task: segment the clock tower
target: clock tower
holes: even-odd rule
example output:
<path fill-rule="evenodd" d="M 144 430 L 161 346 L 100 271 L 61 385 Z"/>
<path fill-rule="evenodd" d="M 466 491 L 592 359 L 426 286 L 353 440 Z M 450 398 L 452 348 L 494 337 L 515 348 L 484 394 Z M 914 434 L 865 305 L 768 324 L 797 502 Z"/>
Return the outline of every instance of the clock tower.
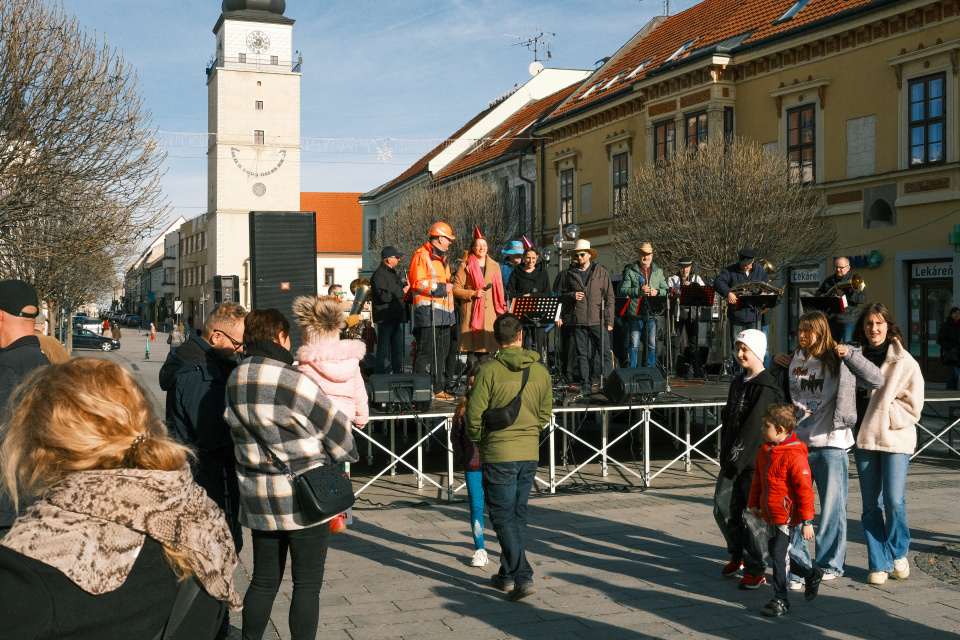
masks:
<path fill-rule="evenodd" d="M 240 303 L 249 306 L 249 211 L 299 211 L 300 204 L 300 60 L 293 60 L 292 28 L 295 21 L 284 16 L 285 0 L 223 0 L 222 14 L 214 28 L 216 39 L 216 59 L 207 70 L 209 147 L 208 152 L 208 198 L 207 229 L 209 244 L 204 292 L 209 295 L 213 276 L 239 275 Z"/>

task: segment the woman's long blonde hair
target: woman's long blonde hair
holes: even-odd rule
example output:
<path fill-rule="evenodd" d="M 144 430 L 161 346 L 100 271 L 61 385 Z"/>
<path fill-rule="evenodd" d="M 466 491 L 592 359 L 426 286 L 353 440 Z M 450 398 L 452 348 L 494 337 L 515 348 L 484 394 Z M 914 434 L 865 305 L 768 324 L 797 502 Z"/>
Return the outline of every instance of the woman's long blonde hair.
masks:
<path fill-rule="evenodd" d="M 193 454 L 188 448 L 172 440 L 145 393 L 129 372 L 114 362 L 89 358 L 78 358 L 36 369 L 19 385 L 10 399 L 6 416 L 1 427 L 0 464 L 2 475 L 1 489 L 17 504 L 18 487 L 26 495 L 38 495 L 74 472 L 125 468 L 170 471 L 180 470 Z M 168 551 L 167 557 L 182 576 L 192 572 L 183 559 Z"/>
<path fill-rule="evenodd" d="M 833 377 L 839 376 L 840 359 L 836 351 L 836 343 L 831 334 L 827 317 L 820 311 L 814 310 L 802 314 L 798 321 L 798 331 L 803 330 L 816 334 L 817 338 L 808 350 L 804 350 L 807 356 L 816 358 L 825 364 Z M 797 346 L 797 351 L 802 351 L 801 347 Z"/>

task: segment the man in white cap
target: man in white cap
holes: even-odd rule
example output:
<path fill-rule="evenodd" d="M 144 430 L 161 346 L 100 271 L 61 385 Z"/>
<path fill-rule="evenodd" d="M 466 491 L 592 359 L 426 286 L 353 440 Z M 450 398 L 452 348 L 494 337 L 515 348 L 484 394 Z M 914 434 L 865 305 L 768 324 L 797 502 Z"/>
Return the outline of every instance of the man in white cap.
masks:
<path fill-rule="evenodd" d="M 596 262 L 597 252 L 590 247 L 590 241 L 580 238 L 571 252 L 571 266 L 559 274 L 555 290 L 562 303 L 560 320 L 557 324 L 562 327 L 564 343 L 573 345 L 576 354 L 579 377 L 583 395 L 591 393 L 591 367 L 596 351 L 600 352 L 602 376 L 605 380 L 612 372 L 612 358 L 610 342 L 610 333 L 613 328 L 615 306 L 613 289 L 608 270 Z"/>

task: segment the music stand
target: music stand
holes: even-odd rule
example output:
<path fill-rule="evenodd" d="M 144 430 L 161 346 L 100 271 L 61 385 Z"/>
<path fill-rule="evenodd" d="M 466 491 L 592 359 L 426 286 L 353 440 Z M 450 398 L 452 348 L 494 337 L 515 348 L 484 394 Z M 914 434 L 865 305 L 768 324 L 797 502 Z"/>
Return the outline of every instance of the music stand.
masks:
<path fill-rule="evenodd" d="M 761 312 L 777 305 L 780 300 L 780 296 L 776 294 L 772 294 L 749 295 L 738 296 L 736 308 L 739 309 L 749 308 L 756 312 L 755 329 L 760 329 L 762 321 Z"/>
<path fill-rule="evenodd" d="M 560 298 L 552 296 L 531 296 L 515 297 L 511 304 L 511 313 L 527 324 L 532 324 L 537 327 L 545 326 L 556 323 L 560 312 Z"/>
<path fill-rule="evenodd" d="M 819 297 L 807 296 L 799 299 L 804 311 L 811 310 L 817 310 L 821 311 L 829 317 L 836 314 L 842 314 L 851 306 L 847 303 L 845 295 L 841 297 L 829 296 Z"/>
<path fill-rule="evenodd" d="M 680 288 L 679 302 L 680 306 L 689 307 L 713 307 L 715 296 L 715 291 L 712 286 L 704 286 L 693 284 L 689 284 Z"/>

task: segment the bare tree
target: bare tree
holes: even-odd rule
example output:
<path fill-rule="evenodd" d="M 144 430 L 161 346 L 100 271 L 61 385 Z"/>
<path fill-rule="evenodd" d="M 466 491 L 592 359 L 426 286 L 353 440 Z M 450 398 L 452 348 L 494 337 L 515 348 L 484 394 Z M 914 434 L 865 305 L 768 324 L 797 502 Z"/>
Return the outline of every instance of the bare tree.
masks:
<path fill-rule="evenodd" d="M 758 144 L 740 139 L 728 145 L 711 144 L 699 149 L 679 152 L 667 161 L 642 165 L 634 171 L 629 187 L 629 197 L 622 214 L 614 220 L 613 232 L 615 249 L 624 263 L 636 259 L 637 248 L 644 242 L 653 243 L 660 266 L 672 267 L 681 256 L 688 256 L 698 263 L 700 274 L 712 276 L 734 261 L 738 250 L 745 247 L 756 249 L 758 257 L 778 265 L 810 257 L 821 257 L 835 245 L 836 229 L 826 214 L 826 206 L 821 190 L 798 182 L 784 157 L 764 152 Z"/>
<path fill-rule="evenodd" d="M 0 3 L 0 230 L 0 276 L 34 279 L 44 300 L 59 295 L 71 301 L 83 300 L 91 290 L 100 290 L 115 279 L 119 259 L 125 258 L 165 220 L 167 207 L 159 185 L 164 154 L 159 151 L 135 73 L 117 51 L 89 36 L 62 7 L 39 0 L 25 0 Z M 94 281 L 80 282 L 77 276 L 82 273 Z M 90 264 L 90 269 L 75 268 L 82 262 Z"/>
<path fill-rule="evenodd" d="M 482 178 L 471 178 L 466 180 L 438 185 L 419 186 L 410 190 L 392 214 L 382 218 L 380 230 L 371 243 L 370 250 L 376 257 L 384 246 L 394 246 L 407 256 L 425 243 L 431 226 L 439 220 L 450 225 L 456 238 L 449 254 L 455 263 L 450 267 L 455 270 L 460 259 L 471 243 L 474 232 L 474 224 L 478 225 L 488 244 L 489 255 L 499 262 L 501 252 L 510 241 L 518 237 L 519 221 L 515 215 L 516 207 L 511 195 Z"/>

